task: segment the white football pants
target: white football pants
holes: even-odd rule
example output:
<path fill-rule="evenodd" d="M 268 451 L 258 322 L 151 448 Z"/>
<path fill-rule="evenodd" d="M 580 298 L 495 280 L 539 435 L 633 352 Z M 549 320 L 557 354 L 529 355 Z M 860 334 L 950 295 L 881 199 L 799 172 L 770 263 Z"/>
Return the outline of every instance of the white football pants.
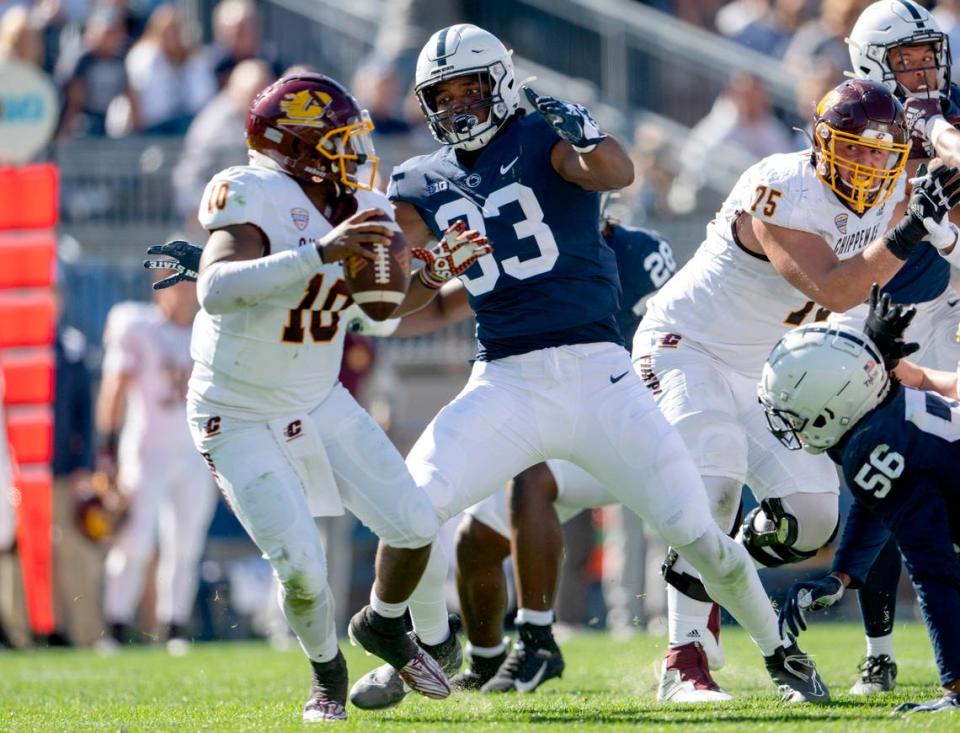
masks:
<path fill-rule="evenodd" d="M 187 408 L 195 443 L 215 469 L 220 487 L 237 517 L 272 566 L 281 586 L 280 595 L 285 617 L 308 657 L 315 661 L 330 661 L 337 653 L 334 600 L 328 584 L 325 553 L 307 501 L 301 468 L 292 464 L 267 423 L 221 417 L 210 431 L 211 418 L 219 417 L 214 408 L 201 403 Z M 386 544 L 401 548 L 424 547 L 435 538 L 439 525 L 426 495 L 414 484 L 399 453 L 373 419 L 339 383 L 325 400 L 303 417 L 311 423 L 302 429 L 315 430 L 330 461 L 335 487 L 344 505 Z"/>

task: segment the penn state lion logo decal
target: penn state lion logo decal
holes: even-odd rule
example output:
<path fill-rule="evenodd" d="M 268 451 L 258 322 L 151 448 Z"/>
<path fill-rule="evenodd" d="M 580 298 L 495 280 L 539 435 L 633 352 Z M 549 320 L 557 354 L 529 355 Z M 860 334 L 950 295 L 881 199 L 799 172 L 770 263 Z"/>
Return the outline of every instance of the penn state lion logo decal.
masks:
<path fill-rule="evenodd" d="M 313 126 L 320 126 L 324 124 L 323 119 L 333 101 L 330 95 L 322 91 L 305 89 L 294 93 L 287 94 L 280 103 L 281 109 L 287 116 L 278 120 L 278 125 L 291 124 Z"/>

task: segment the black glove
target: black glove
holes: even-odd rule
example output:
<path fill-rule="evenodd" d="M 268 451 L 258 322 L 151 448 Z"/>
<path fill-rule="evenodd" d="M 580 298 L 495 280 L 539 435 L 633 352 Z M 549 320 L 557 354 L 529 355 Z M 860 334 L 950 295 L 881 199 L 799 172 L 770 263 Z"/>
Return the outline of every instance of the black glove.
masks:
<path fill-rule="evenodd" d="M 794 638 L 807 628 L 804 612 L 820 610 L 831 606 L 842 598 L 844 590 L 842 582 L 836 577 L 831 574 L 815 580 L 794 583 L 790 588 L 779 614 L 779 630 L 783 636 L 785 624 L 789 629 Z"/>
<path fill-rule="evenodd" d="M 160 245 L 151 245 L 147 251 L 147 255 L 159 255 L 173 259 L 147 259 L 142 262 L 146 269 L 166 269 L 175 270 L 174 274 L 153 284 L 153 289 L 158 290 L 166 288 L 183 281 L 195 282 L 197 280 L 200 260 L 203 251 L 201 247 L 182 240 L 176 240 Z"/>
<path fill-rule="evenodd" d="M 538 95 L 531 87 L 523 87 L 529 103 L 537 110 L 560 137 L 571 144 L 577 152 L 583 154 L 590 152 L 608 136 L 602 132 L 598 124 L 584 105 L 563 101 L 547 95 Z"/>
<path fill-rule="evenodd" d="M 885 293 L 881 296 L 878 284 L 874 283 L 870 291 L 869 304 L 869 312 L 863 328 L 864 332 L 878 348 L 884 360 L 885 368 L 889 371 L 894 369 L 900 360 L 916 352 L 920 347 L 918 343 L 904 341 L 904 333 L 917 312 L 913 305 L 906 306 L 892 304 L 889 294 Z"/>
<path fill-rule="evenodd" d="M 922 703 L 908 702 L 903 703 L 897 706 L 893 712 L 895 714 L 905 714 L 925 712 L 960 712 L 960 693 L 952 692 L 946 692 L 942 698 L 927 701 Z"/>
<path fill-rule="evenodd" d="M 932 235 L 940 237 L 941 233 L 939 224 L 951 209 L 960 203 L 960 179 L 952 180 L 958 173 L 958 169 L 950 166 L 941 165 L 928 171 L 926 164 L 921 164 L 917 171 L 917 177 L 911 179 L 913 186 L 906 213 L 897 226 L 886 234 L 884 241 L 889 250 L 901 260 L 906 260 L 918 243 Z"/>

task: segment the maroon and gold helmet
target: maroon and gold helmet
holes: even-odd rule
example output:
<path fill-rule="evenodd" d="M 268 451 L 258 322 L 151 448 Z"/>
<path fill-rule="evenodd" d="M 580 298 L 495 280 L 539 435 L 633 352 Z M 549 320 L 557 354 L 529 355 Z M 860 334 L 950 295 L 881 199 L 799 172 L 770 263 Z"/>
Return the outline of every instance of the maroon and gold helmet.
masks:
<path fill-rule="evenodd" d="M 852 79 L 843 82 L 825 95 L 816 106 L 813 136 L 817 176 L 858 214 L 882 203 L 890 196 L 906 164 L 910 145 L 909 135 L 905 125 L 902 105 L 883 83 L 860 79 Z M 852 146 L 887 152 L 885 164 L 880 167 L 859 162 L 848 157 Z"/>
<path fill-rule="evenodd" d="M 253 102 L 248 112 L 246 123 L 246 140 L 249 148 L 266 157 L 291 176 L 310 182 L 329 180 L 345 187 L 348 192 L 358 188 L 369 190 L 373 189 L 379 163 L 370 136 L 373 126 L 368 114 L 345 88 L 335 80 L 316 73 L 299 73 L 280 79 L 262 91 Z"/>

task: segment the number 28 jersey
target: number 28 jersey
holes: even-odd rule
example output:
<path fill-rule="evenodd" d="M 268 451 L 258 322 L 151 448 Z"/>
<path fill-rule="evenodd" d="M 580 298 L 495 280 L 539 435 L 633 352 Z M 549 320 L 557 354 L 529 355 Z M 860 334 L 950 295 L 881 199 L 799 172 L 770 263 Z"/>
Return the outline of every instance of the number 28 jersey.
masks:
<path fill-rule="evenodd" d="M 868 209 L 860 217 L 849 209 L 816 176 L 810 150 L 769 156 L 749 168 L 742 174 L 714 220 L 708 224 L 706 238 L 693 257 L 650 301 L 641 329 L 671 331 L 694 341 L 729 366 L 745 374 L 758 377 L 769 352 L 787 330 L 806 322 L 824 319 L 828 313 L 809 300 L 778 273 L 766 257 L 750 252 L 740 243 L 734 225 L 743 211 L 767 223 L 786 228 L 813 233 L 823 238 L 840 260 L 852 257 L 887 230 L 895 205 L 904 197 L 905 175 L 900 178 L 890 198 L 882 204 Z"/>
<path fill-rule="evenodd" d="M 342 265 L 338 262 L 319 266 L 315 272 L 305 272 L 302 279 L 230 314 L 212 315 L 201 309 L 195 321 L 191 345 L 194 366 L 189 385 L 189 399 L 201 400 L 220 414 L 257 418 L 281 416 L 315 406 L 323 400 L 337 380 L 341 363 L 344 333 L 340 313 L 353 303 L 343 279 Z M 251 224 L 259 228 L 269 242 L 269 255 L 309 245 L 332 230 L 331 224 L 313 205 L 294 179 L 278 171 L 252 165 L 228 168 L 215 176 L 207 185 L 199 210 L 200 223 L 210 231 L 237 224 Z M 357 191 L 359 209 L 379 208 L 392 218 L 392 207 L 382 193 Z"/>

